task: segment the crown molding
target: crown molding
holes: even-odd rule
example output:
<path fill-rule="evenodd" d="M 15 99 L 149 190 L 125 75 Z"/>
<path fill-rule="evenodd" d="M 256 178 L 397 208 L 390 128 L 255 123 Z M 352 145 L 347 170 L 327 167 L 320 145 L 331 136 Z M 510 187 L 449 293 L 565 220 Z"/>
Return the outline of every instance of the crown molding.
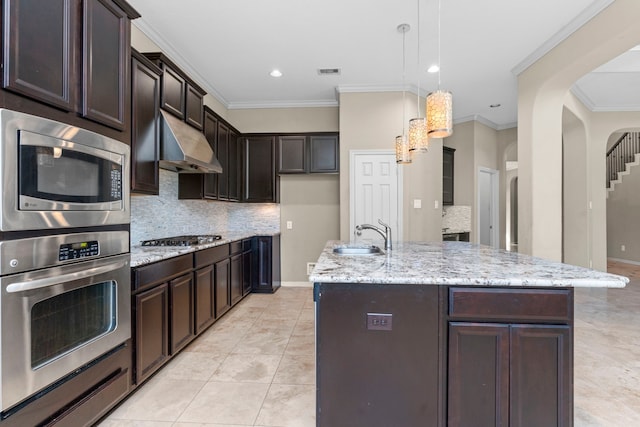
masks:
<path fill-rule="evenodd" d="M 593 112 L 596 107 L 594 101 L 575 83 L 570 89 L 570 91 L 588 110 Z"/>
<path fill-rule="evenodd" d="M 545 55 L 563 41 L 616 0 L 596 0 L 588 7 L 534 51 L 512 69 L 512 72 L 517 76 Z"/>
<path fill-rule="evenodd" d="M 227 109 L 231 110 L 252 109 L 286 108 L 303 108 L 326 107 L 338 107 L 339 105 L 338 101 L 334 100 L 313 100 L 311 101 L 277 101 L 255 102 L 232 102 L 227 105 Z"/>
<path fill-rule="evenodd" d="M 517 122 L 500 125 L 486 118 L 481 115 L 475 114 L 477 115 L 472 115 L 456 118 L 455 117 L 453 121 L 454 125 L 457 125 L 472 121 L 475 121 L 493 129 L 497 131 L 509 129 L 517 127 Z"/>
<path fill-rule="evenodd" d="M 217 89 L 207 82 L 207 80 L 182 57 L 178 50 L 159 33 L 150 26 L 143 18 L 139 18 L 131 22 L 164 52 L 167 57 L 168 57 L 196 82 L 226 108 L 228 108 L 228 101 L 221 95 Z"/>

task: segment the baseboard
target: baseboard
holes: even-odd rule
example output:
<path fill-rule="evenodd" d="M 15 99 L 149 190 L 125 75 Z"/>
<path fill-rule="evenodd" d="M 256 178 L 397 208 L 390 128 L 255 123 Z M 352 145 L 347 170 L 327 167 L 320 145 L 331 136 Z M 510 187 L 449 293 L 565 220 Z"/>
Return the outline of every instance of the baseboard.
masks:
<path fill-rule="evenodd" d="M 611 261 L 625 263 L 635 265 L 640 265 L 640 262 L 636 261 L 622 259 L 614 258 L 607 258 L 608 261 Z"/>
<path fill-rule="evenodd" d="M 299 287 L 312 288 L 313 284 L 310 282 L 301 282 L 287 281 L 289 282 L 282 281 L 281 284 L 282 287 Z"/>

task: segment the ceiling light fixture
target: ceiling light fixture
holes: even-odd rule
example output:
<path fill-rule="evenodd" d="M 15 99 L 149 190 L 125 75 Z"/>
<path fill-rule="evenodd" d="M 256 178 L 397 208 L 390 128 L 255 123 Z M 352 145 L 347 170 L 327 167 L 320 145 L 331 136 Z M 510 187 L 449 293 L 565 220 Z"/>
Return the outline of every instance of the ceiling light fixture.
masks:
<path fill-rule="evenodd" d="M 277 69 L 275 69 L 270 72 L 270 76 L 275 77 L 281 77 L 283 75 L 281 71 Z"/>
<path fill-rule="evenodd" d="M 417 109 L 417 117 L 410 120 L 408 133 L 409 143 L 409 150 L 414 151 L 419 150 L 423 152 L 428 151 L 428 144 L 429 146 L 427 123 L 426 118 L 422 117 L 420 105 L 421 82 L 420 75 L 421 70 L 420 51 L 420 0 L 417 0 L 417 18 L 418 22 L 417 31 L 417 51 L 418 73 L 418 85 L 416 109 Z"/>
<path fill-rule="evenodd" d="M 406 40 L 406 32 L 410 31 L 410 26 L 407 24 L 400 24 L 397 28 L 398 31 L 402 33 L 403 37 L 402 50 L 403 48 L 402 59 L 402 110 L 403 110 L 402 117 L 402 134 L 396 137 L 395 147 L 396 157 L 396 162 L 399 164 L 407 164 L 411 163 L 411 153 L 409 149 L 409 144 L 405 132 L 405 87 L 406 56 L 405 42 Z"/>
<path fill-rule="evenodd" d="M 432 138 L 445 138 L 453 134 L 452 121 L 452 94 L 448 91 L 443 91 L 440 89 L 441 77 L 441 68 L 438 71 L 438 90 L 427 95 L 426 104 L 428 135 Z M 438 64 L 441 65 L 441 0 L 438 0 Z"/>
<path fill-rule="evenodd" d="M 431 65 L 427 70 L 428 73 L 435 73 L 439 72 L 440 68 L 438 65 L 434 64 L 435 65 Z"/>

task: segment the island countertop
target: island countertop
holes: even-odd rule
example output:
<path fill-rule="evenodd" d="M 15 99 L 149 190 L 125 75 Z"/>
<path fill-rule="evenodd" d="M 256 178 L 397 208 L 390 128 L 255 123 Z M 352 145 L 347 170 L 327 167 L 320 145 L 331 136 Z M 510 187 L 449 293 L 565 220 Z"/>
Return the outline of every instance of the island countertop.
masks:
<path fill-rule="evenodd" d="M 327 283 L 415 284 L 435 285 L 498 286 L 533 287 L 594 287 L 623 288 L 628 282 L 628 278 L 580 267 L 466 242 L 405 242 L 396 244 L 392 250 L 382 254 L 370 255 L 338 255 L 333 253 L 333 247 L 349 244 L 339 241 L 328 241 L 309 278 L 310 282 Z"/>

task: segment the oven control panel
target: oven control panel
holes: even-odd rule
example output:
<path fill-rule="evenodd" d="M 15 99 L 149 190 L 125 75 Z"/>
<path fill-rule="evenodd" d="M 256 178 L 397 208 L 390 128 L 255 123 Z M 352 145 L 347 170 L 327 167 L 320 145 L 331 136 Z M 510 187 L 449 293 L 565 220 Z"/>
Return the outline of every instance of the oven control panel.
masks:
<path fill-rule="evenodd" d="M 84 242 L 79 242 L 60 245 L 58 261 L 64 261 L 78 259 L 82 258 L 95 256 L 99 255 L 99 245 L 98 241 L 88 241 Z"/>

